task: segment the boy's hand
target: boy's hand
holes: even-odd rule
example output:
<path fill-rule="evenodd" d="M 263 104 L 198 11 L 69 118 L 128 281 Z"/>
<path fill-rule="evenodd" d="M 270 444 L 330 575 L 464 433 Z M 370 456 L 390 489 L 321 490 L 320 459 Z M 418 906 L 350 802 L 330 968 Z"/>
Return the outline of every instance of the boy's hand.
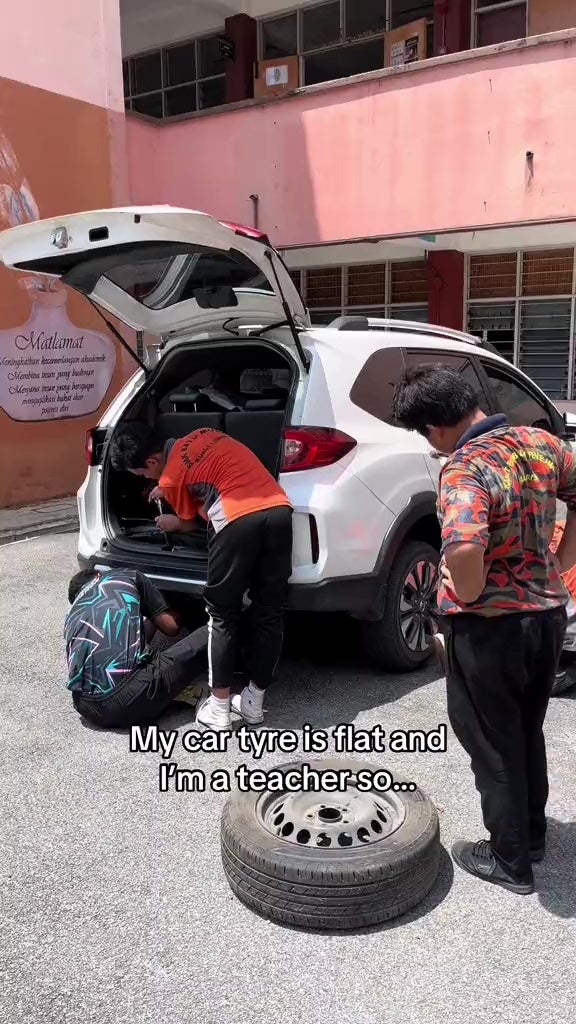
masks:
<path fill-rule="evenodd" d="M 155 523 L 158 529 L 166 533 L 177 532 L 181 531 L 181 522 L 178 516 L 171 514 L 162 514 L 156 518 Z"/>
<path fill-rule="evenodd" d="M 163 497 L 162 490 L 159 486 L 155 486 L 148 495 L 148 499 L 150 502 L 159 500 Z"/>

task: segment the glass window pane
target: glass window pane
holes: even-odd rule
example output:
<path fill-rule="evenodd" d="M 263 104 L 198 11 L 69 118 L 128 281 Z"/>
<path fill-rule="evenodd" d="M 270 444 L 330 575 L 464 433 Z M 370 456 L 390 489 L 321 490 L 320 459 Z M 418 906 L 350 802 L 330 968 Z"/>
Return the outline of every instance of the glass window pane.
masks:
<path fill-rule="evenodd" d="M 428 302 L 428 273 L 426 261 L 417 261 L 409 261 L 395 262 L 391 264 L 391 302 L 395 304 L 415 302 Z"/>
<path fill-rule="evenodd" d="M 309 270 L 306 274 L 306 299 L 309 307 L 324 307 L 330 309 L 337 306 L 339 316 L 342 302 L 342 276 L 340 267 Z"/>
<path fill-rule="evenodd" d="M 374 352 L 369 356 L 353 385 L 350 394 L 350 401 L 359 408 L 378 419 L 389 422 L 391 418 L 393 396 L 396 383 L 401 379 L 405 368 L 403 353 L 401 347 L 395 348 L 389 347 Z"/>
<path fill-rule="evenodd" d="M 525 37 L 527 32 L 526 17 L 526 4 L 521 4 L 520 6 L 494 11 L 489 11 L 477 16 L 477 47 L 492 45 Z"/>
<path fill-rule="evenodd" d="M 516 296 L 517 253 L 499 253 L 497 254 L 472 256 L 470 260 L 469 283 L 469 298 L 474 299 L 486 298 L 488 299 L 510 297 Z"/>
<path fill-rule="evenodd" d="M 520 309 L 520 351 L 519 366 L 527 375 L 531 377 L 550 398 L 567 399 L 571 303 L 570 299 L 562 301 L 522 302 Z"/>
<path fill-rule="evenodd" d="M 199 40 L 199 68 L 198 77 L 202 78 L 212 76 L 219 75 L 224 72 L 224 60 L 219 51 L 218 37 L 214 36 Z"/>
<path fill-rule="evenodd" d="M 255 264 L 247 258 L 229 256 L 225 253 L 205 254 L 194 251 L 193 246 L 180 247 L 177 243 L 165 243 L 154 248 L 162 251 L 150 259 L 140 252 L 136 254 L 133 261 L 104 270 L 105 277 L 149 309 L 165 309 L 177 303 L 198 297 L 200 292 L 214 293 L 219 290 L 252 288 L 272 293 L 272 286 Z"/>
<path fill-rule="evenodd" d="M 124 92 L 125 96 L 130 96 L 130 61 L 125 59 L 122 63 L 123 73 L 123 80 Z"/>
<path fill-rule="evenodd" d="M 156 52 L 133 58 L 132 65 L 132 93 L 136 94 L 150 92 L 161 88 L 162 83 L 161 64 L 161 51 Z"/>
<path fill-rule="evenodd" d="M 373 305 L 385 304 L 386 298 L 385 292 L 386 278 L 386 268 L 384 263 L 374 265 L 351 266 L 348 271 L 348 302 L 349 306 Z"/>
<path fill-rule="evenodd" d="M 428 305 L 404 306 L 395 306 L 390 308 L 390 319 L 396 319 L 424 323 L 428 323 Z"/>
<path fill-rule="evenodd" d="M 422 365 L 442 365 L 454 370 L 470 384 L 477 393 L 479 406 L 482 411 L 487 414 L 491 412 L 488 398 L 472 363 L 467 357 L 439 350 L 416 351 L 412 349 L 408 349 L 404 352 L 407 370 Z"/>
<path fill-rule="evenodd" d="M 157 118 L 163 118 L 162 92 L 145 95 L 133 98 L 132 103 L 132 109 L 146 115 Z"/>
<path fill-rule="evenodd" d="M 523 256 L 522 277 L 522 294 L 528 296 L 565 295 L 572 293 L 572 285 L 574 265 L 574 249 L 569 249 L 548 250 L 525 252 Z"/>
<path fill-rule="evenodd" d="M 264 60 L 295 55 L 297 51 L 297 16 L 296 13 L 264 22 L 262 27 L 263 55 Z"/>
<path fill-rule="evenodd" d="M 224 75 L 220 77 L 212 79 L 199 83 L 199 108 L 203 109 L 223 105 L 226 101 L 226 80 Z"/>
<path fill-rule="evenodd" d="M 170 48 L 165 51 L 165 85 L 176 85 L 193 82 L 196 77 L 196 66 L 195 43 L 193 42 L 184 45 Z"/>
<path fill-rule="evenodd" d="M 509 376 L 507 371 L 487 362 L 483 362 L 483 368 L 489 380 L 493 394 L 496 400 L 498 409 L 506 415 L 509 422 L 512 426 L 531 426 L 547 421 L 548 429 L 552 426 L 548 411 L 543 405 L 536 401 L 529 391 L 525 390 L 524 384 Z"/>
<path fill-rule="evenodd" d="M 193 112 L 197 110 L 196 99 L 196 84 L 192 84 L 165 91 L 165 115 L 166 117 Z"/>
<path fill-rule="evenodd" d="M 322 47 L 340 40 L 340 4 L 337 2 L 303 10 L 302 15 L 303 39 L 303 50 L 307 51 Z"/>
<path fill-rule="evenodd" d="M 344 34 L 348 39 L 366 34 L 383 33 L 386 29 L 386 0 L 348 0 L 345 9 L 346 22 Z"/>
<path fill-rule="evenodd" d="M 396 28 L 420 19 L 425 18 L 432 19 L 434 16 L 434 0 L 428 0 L 428 2 L 418 2 L 418 0 L 392 0 L 392 6 L 391 27 Z"/>
<path fill-rule="evenodd" d="M 468 309 L 468 317 L 467 330 L 494 348 L 499 355 L 514 363 L 515 311 L 515 303 L 509 303 L 505 304 L 493 304 L 470 305 Z"/>
<path fill-rule="evenodd" d="M 341 316 L 341 309 L 333 309 L 335 310 L 311 311 L 310 315 L 312 326 L 328 326 L 333 321 Z"/>
<path fill-rule="evenodd" d="M 305 83 L 308 85 L 335 80 L 365 73 L 382 68 L 384 63 L 384 42 L 378 38 L 369 42 L 317 53 L 305 58 Z"/>

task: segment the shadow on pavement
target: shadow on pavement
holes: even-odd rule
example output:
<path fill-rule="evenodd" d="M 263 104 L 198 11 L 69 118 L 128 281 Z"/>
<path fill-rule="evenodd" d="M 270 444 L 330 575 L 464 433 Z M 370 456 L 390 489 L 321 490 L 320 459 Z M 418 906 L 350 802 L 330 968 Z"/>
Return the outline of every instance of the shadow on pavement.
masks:
<path fill-rule="evenodd" d="M 576 918 L 576 885 L 574 879 L 574 865 L 576 861 L 576 821 L 564 822 L 548 818 L 547 855 L 544 861 L 535 867 L 536 885 L 539 901 L 543 908 L 553 915 L 563 919 Z"/>

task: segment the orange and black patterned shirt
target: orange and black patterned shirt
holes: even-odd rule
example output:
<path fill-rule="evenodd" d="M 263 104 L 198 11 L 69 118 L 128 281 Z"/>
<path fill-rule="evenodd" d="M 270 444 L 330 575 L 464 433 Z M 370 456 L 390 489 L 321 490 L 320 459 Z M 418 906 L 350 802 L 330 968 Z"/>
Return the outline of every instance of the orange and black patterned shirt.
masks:
<path fill-rule="evenodd" d="M 470 612 L 486 616 L 539 611 L 568 604 L 568 594 L 550 549 L 556 521 L 556 499 L 566 502 L 569 510 L 576 511 L 576 455 L 570 446 L 546 431 L 534 428 L 509 426 L 503 416 L 486 418 L 468 430 L 441 471 L 439 485 L 438 513 L 442 534 L 442 550 L 453 543 L 479 543 L 485 550 L 485 563 L 489 568 L 485 589 L 475 603 L 464 604 L 444 585 L 439 585 L 438 604 L 440 614 Z"/>

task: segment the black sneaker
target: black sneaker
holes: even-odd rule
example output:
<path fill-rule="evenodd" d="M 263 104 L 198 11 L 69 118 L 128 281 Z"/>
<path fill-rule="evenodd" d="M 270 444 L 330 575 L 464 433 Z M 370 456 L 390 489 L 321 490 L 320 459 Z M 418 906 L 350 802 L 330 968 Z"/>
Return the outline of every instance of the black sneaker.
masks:
<path fill-rule="evenodd" d="M 535 891 L 533 879 L 519 880 L 505 872 L 492 853 L 490 842 L 486 840 L 475 842 L 457 841 L 452 848 L 452 856 L 459 867 L 478 878 L 500 886 L 517 894 L 529 895 Z"/>

